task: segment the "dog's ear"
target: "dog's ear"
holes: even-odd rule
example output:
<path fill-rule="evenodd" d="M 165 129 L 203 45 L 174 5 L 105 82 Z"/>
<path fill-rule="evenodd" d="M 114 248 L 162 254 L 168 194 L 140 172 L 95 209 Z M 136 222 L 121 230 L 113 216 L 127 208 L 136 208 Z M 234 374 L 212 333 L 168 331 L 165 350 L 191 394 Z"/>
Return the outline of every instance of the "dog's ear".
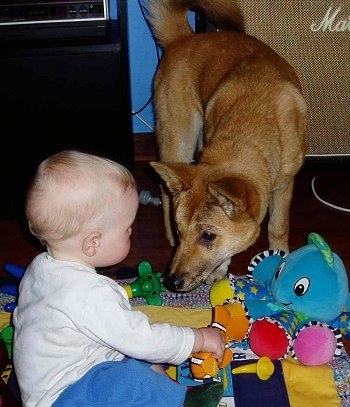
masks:
<path fill-rule="evenodd" d="M 193 166 L 189 164 L 183 163 L 171 163 L 157 162 L 153 161 L 149 163 L 152 167 L 166 184 L 167 187 L 171 193 L 177 193 L 191 188 L 192 184 L 193 174 Z"/>
<path fill-rule="evenodd" d="M 253 186 L 241 179 L 233 177 L 225 177 L 208 184 L 208 190 L 228 216 L 236 215 L 249 211 L 254 218 L 258 215 L 257 193 Z"/>

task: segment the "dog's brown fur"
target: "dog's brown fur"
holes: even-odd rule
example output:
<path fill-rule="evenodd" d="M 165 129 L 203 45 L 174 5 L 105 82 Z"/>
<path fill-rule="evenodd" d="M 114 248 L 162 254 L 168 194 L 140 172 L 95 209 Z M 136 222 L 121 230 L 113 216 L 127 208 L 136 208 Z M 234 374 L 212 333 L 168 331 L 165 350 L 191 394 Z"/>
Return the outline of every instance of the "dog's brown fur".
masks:
<path fill-rule="evenodd" d="M 147 0 L 148 17 L 155 36 L 164 52 L 154 79 L 154 95 L 159 161 L 150 163 L 165 183 L 162 193 L 166 234 L 171 244 L 175 244 L 171 222 L 173 213 L 179 239 L 178 246 L 168 276 L 168 283 L 175 291 L 191 291 L 204 282 L 209 284 L 224 277 L 233 255 L 245 250 L 255 242 L 260 232 L 260 226 L 269 209 L 268 237 L 269 247 L 288 251 L 289 213 L 293 190 L 294 178 L 302 165 L 306 151 L 306 108 L 298 79 L 292 67 L 265 44 L 242 32 L 243 22 L 238 8 L 232 0 Z M 199 6 L 220 31 L 195 35 L 187 21 L 187 10 Z M 201 152 L 196 164 L 191 164 L 198 147 Z"/>

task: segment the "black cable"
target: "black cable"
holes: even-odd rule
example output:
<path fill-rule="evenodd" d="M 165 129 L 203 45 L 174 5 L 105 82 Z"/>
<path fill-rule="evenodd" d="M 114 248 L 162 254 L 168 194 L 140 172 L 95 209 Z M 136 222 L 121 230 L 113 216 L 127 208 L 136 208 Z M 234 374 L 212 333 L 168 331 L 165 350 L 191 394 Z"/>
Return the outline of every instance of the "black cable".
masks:
<path fill-rule="evenodd" d="M 143 7 L 140 0 L 136 0 L 138 1 L 138 5 L 144 20 L 153 39 L 153 42 L 155 47 L 157 58 L 158 64 L 160 60 L 160 52 L 155 39 L 151 28 L 148 21 Z M 152 94 L 146 102 L 145 102 L 143 106 L 136 111 L 133 111 L 132 114 L 133 116 L 137 115 L 143 111 L 151 102 L 153 98 Z"/>

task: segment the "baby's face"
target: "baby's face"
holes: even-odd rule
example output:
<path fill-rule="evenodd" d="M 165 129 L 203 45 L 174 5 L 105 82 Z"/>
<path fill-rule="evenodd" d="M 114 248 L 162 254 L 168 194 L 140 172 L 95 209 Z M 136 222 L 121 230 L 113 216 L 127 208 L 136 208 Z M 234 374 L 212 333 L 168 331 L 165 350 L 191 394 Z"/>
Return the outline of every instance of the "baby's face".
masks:
<path fill-rule="evenodd" d="M 101 244 L 99 248 L 99 263 L 96 267 L 105 267 L 119 263 L 125 259 L 129 252 L 130 248 L 130 238 L 132 231 L 132 225 L 135 219 L 139 203 L 137 190 L 132 188 L 122 195 L 118 197 L 118 201 L 114 207 L 112 206 L 107 210 L 111 211 L 107 227 L 102 233 Z"/>

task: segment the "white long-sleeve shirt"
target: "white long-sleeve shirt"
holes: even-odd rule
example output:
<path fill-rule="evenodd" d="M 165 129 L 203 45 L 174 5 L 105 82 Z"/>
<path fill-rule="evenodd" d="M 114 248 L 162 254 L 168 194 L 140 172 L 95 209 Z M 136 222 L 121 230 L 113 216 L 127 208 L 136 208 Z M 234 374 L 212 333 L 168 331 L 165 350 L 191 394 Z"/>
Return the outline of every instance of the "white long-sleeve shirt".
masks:
<path fill-rule="evenodd" d="M 37 256 L 29 266 L 20 282 L 18 304 L 13 314 L 14 333 L 13 360 L 24 407 L 49 407 L 68 385 L 78 380 L 92 367 L 101 362 L 122 360 L 125 355 L 155 363 L 163 363 L 180 364 L 190 356 L 194 342 L 194 334 L 191 328 L 174 326 L 167 324 L 150 324 L 147 316 L 140 311 L 132 310 L 126 292 L 118 283 L 107 277 L 98 274 L 95 270 L 76 263 L 54 260 L 46 252 Z"/>

